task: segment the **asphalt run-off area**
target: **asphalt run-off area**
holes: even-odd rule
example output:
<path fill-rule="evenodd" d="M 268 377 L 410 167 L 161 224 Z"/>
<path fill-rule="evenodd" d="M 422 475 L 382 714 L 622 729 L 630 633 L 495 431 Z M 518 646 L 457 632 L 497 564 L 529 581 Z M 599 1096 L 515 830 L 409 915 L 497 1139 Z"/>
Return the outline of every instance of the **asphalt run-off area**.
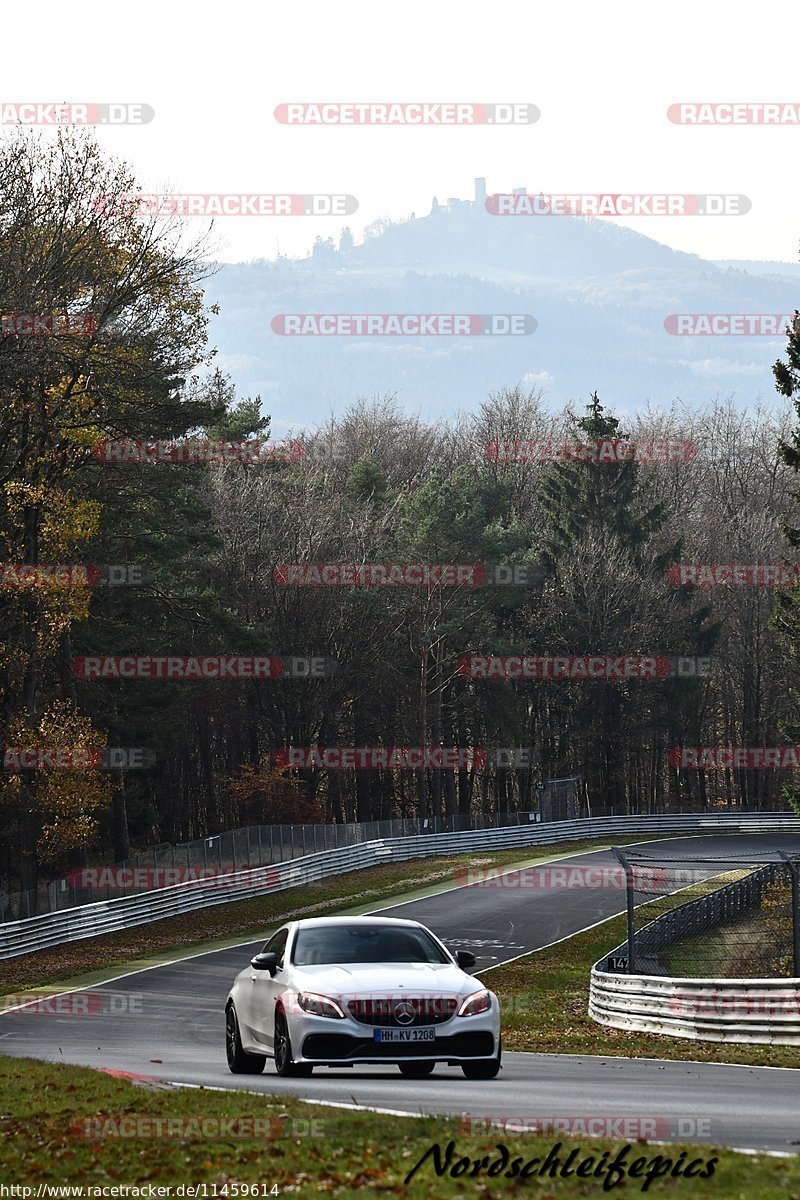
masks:
<path fill-rule="evenodd" d="M 233 1076 L 226 1067 L 223 1006 L 234 976 L 263 945 L 262 940 L 131 973 L 91 988 L 93 998 L 109 992 L 109 1004 L 91 1005 L 89 1012 L 0 1012 L 0 1053 L 114 1070 L 179 1084 L 294 1095 L 316 1101 L 382 1109 L 404 1114 L 448 1114 L 475 1116 L 649 1116 L 668 1124 L 676 1140 L 696 1140 L 737 1147 L 798 1152 L 800 1124 L 797 1116 L 800 1070 L 693 1063 L 691 1041 L 685 1041 L 686 1062 L 505 1052 L 499 1078 L 478 1085 L 464 1078 L 460 1068 L 440 1064 L 428 1079 L 403 1079 L 395 1067 L 317 1068 L 310 1079 L 277 1078 L 269 1060 L 263 1076 Z M 428 926 L 449 946 L 474 950 L 477 973 L 553 943 L 624 911 L 625 891 L 619 887 L 543 886 L 460 887 L 374 911 L 417 920 Z M 711 875 L 730 868 L 725 859 L 776 859 L 779 850 L 800 852 L 800 835 L 732 834 L 630 842 L 655 864 L 669 859 L 670 865 Z M 558 860 L 565 866 L 619 868 L 612 851 L 595 851 Z M 711 1136 L 683 1134 L 689 1117 Z M 491 970 L 482 977 L 491 987 Z"/>

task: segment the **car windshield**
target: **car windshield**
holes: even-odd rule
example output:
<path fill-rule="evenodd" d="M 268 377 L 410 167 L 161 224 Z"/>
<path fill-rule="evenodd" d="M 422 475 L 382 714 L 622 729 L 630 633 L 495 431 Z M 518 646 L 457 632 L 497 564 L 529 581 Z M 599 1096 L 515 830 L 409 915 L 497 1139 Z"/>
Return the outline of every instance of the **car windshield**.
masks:
<path fill-rule="evenodd" d="M 342 925 L 303 929 L 299 930 L 295 942 L 292 960 L 298 966 L 367 963 L 404 962 L 438 964 L 447 963 L 451 961 L 430 935 L 421 929 L 373 925 Z"/>

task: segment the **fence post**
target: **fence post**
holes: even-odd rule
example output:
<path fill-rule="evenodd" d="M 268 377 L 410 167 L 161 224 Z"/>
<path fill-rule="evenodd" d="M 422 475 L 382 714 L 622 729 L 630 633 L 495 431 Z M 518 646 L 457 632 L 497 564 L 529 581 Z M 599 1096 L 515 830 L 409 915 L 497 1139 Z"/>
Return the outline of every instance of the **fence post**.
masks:
<path fill-rule="evenodd" d="M 800 977 L 800 865 L 797 860 L 784 851 L 778 851 L 785 861 L 791 874 L 792 935 L 793 957 L 793 974 L 795 978 Z"/>
<path fill-rule="evenodd" d="M 619 848 L 613 846 L 613 852 L 625 871 L 626 887 L 627 935 L 627 973 L 631 974 L 635 973 L 635 954 L 634 950 L 635 938 L 634 915 L 634 896 L 633 869 L 626 856 Z"/>

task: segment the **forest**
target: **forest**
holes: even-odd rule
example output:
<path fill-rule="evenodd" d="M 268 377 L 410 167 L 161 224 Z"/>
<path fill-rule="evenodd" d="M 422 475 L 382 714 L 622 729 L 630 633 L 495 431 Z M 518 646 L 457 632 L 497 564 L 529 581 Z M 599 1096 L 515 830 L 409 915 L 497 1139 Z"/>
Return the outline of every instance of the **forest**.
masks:
<path fill-rule="evenodd" d="M 182 456 L 112 462 L 96 451 L 104 442 L 271 445 L 269 415 L 214 364 L 203 284 L 211 269 L 202 240 L 189 241 L 180 220 L 141 215 L 131 203 L 99 207 L 94 199 L 135 190 L 128 168 L 105 158 L 89 136 L 65 133 L 47 147 L 24 134 L 7 139 L 0 152 L 0 559 L 6 570 L 0 589 L 0 708 L 5 768 L 0 777 L 0 888 L 25 890 L 90 860 L 124 861 L 133 849 L 253 824 L 452 818 L 536 810 L 543 780 L 578 776 L 582 813 L 652 813 L 710 808 L 785 809 L 796 801 L 794 774 L 763 754 L 697 767 L 681 748 L 779 748 L 797 743 L 798 606 L 794 579 L 800 450 L 800 318 L 796 314 L 775 372 L 775 395 L 746 407 L 733 397 L 655 409 L 647 404 L 647 364 L 642 364 L 642 406 L 623 412 L 587 378 L 584 396 L 560 398 L 509 380 L 474 410 L 431 421 L 405 411 L 396 395 L 356 397 L 317 429 L 298 418 L 291 451 L 193 462 Z M 597 677 L 474 673 L 464 667 L 476 655 L 571 660 L 600 656 L 700 663 L 700 669 Z M 109 677 L 79 664 L 114 656 L 173 658 L 236 656 L 293 666 L 229 678 Z M 498 445 L 577 443 L 690 443 L 697 451 L 678 458 L 503 455 Z M 372 767 L 327 766 L 313 748 L 433 749 L 421 765 L 378 754 Z M 20 767 L 20 746 L 78 752 L 82 766 Z M 340 583 L 311 585 L 307 568 L 350 564 Z M 366 565 L 403 568 L 390 584 L 351 574 Z M 471 584 L 451 587 L 443 570 L 472 564 Z"/>

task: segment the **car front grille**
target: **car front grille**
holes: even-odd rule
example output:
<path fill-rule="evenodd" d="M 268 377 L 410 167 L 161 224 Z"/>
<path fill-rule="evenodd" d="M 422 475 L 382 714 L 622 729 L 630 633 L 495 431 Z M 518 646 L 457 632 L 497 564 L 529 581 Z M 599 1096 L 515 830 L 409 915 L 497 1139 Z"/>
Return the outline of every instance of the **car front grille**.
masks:
<path fill-rule="evenodd" d="M 489 1058 L 496 1054 L 495 1039 L 490 1031 L 468 1031 L 449 1036 L 437 1037 L 435 1043 L 377 1043 L 367 1038 L 360 1038 L 339 1034 L 310 1034 L 303 1040 L 301 1054 L 306 1059 L 333 1063 L 339 1061 L 345 1062 L 349 1060 L 378 1062 L 385 1061 L 395 1062 L 405 1058 L 454 1059 Z"/>
<path fill-rule="evenodd" d="M 391 997 L 354 999 L 348 1002 L 347 1007 L 348 1014 L 358 1022 L 371 1026 L 406 1028 L 425 1025 L 437 1025 L 449 1020 L 456 1012 L 458 1001 L 452 997 L 418 997 L 396 996 Z M 402 1010 L 411 1010 L 411 1019 L 399 1019 L 397 1014 L 398 1006 Z"/>

